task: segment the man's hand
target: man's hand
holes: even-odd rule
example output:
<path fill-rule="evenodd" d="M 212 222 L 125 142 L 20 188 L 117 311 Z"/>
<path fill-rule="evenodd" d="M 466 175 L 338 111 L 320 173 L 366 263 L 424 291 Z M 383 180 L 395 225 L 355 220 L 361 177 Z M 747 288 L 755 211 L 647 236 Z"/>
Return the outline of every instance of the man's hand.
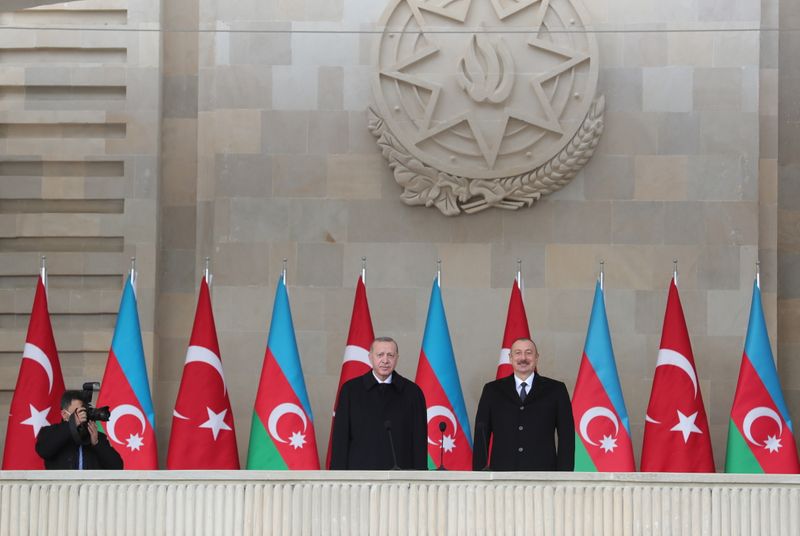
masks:
<path fill-rule="evenodd" d="M 89 432 L 91 445 L 96 446 L 99 440 L 98 435 L 98 429 L 96 423 L 93 421 L 88 421 L 87 426 Z"/>
<path fill-rule="evenodd" d="M 86 411 L 85 407 L 78 407 L 73 414 L 75 421 L 75 425 L 79 426 L 86 422 L 87 422 Z"/>

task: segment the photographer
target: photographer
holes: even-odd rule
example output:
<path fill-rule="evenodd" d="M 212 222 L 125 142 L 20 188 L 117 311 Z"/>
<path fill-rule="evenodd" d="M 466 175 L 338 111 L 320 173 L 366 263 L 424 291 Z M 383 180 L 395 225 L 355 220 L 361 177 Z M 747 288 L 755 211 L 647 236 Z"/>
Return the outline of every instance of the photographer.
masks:
<path fill-rule="evenodd" d="M 123 469 L 123 460 L 110 444 L 105 435 L 98 431 L 96 422 L 87 420 L 87 411 L 85 405 L 86 391 L 67 390 L 61 398 L 61 414 L 63 422 L 42 428 L 37 436 L 36 451 L 44 461 L 46 469 Z"/>

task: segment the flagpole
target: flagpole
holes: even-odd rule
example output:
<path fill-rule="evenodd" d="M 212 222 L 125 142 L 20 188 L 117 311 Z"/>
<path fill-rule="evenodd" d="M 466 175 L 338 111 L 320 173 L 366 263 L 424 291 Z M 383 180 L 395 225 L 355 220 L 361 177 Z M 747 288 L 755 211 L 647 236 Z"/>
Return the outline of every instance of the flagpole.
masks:
<path fill-rule="evenodd" d="M 756 266 L 756 285 L 759 290 L 760 290 L 760 262 L 758 259 L 755 264 Z"/>
<path fill-rule="evenodd" d="M 604 260 L 600 260 L 600 265 L 599 280 L 600 290 L 604 292 Z"/>
<path fill-rule="evenodd" d="M 207 256 L 203 259 L 205 260 L 205 265 L 203 275 L 208 287 L 209 287 L 209 292 L 211 292 L 212 283 L 213 277 L 210 270 L 210 258 L 211 257 Z"/>
<path fill-rule="evenodd" d="M 678 284 L 678 260 L 674 258 L 673 263 L 673 278 L 676 288 Z"/>
<path fill-rule="evenodd" d="M 520 292 L 522 293 L 523 289 L 523 284 L 521 268 L 522 262 L 520 258 L 517 258 L 516 263 L 517 261 L 517 272 L 516 277 Z"/>
<path fill-rule="evenodd" d="M 362 282 L 365 286 L 366 284 L 366 263 L 367 259 L 365 255 L 361 257 L 362 263 L 361 274 Z"/>
<path fill-rule="evenodd" d="M 441 267 L 442 263 L 441 259 L 437 259 L 437 273 L 436 271 L 437 277 L 437 284 L 440 288 L 441 286 Z"/>
<path fill-rule="evenodd" d="M 46 265 L 46 256 L 42 255 L 41 257 L 40 270 L 40 274 L 46 294 L 48 290 L 47 272 Z"/>
<path fill-rule="evenodd" d="M 134 294 L 136 291 L 136 281 L 137 277 L 136 268 L 136 256 L 130 258 L 130 274 L 129 272 L 131 284 Z"/>

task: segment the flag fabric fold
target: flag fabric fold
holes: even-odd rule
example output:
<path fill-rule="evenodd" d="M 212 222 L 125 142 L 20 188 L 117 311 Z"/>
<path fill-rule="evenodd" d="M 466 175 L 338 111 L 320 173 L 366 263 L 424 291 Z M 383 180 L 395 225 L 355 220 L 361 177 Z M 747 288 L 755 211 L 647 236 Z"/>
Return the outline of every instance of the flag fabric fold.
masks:
<path fill-rule="evenodd" d="M 470 428 L 441 294 L 438 277 L 434 281 L 430 299 L 425 329 L 418 364 L 415 383 L 421 388 L 425 396 L 427 408 L 428 434 L 428 469 L 437 469 L 442 453 L 445 467 L 450 470 L 472 470 L 472 438 Z M 446 426 L 445 431 L 440 430 L 441 422 Z"/>
<path fill-rule="evenodd" d="M 109 421 L 100 425 L 110 442 L 123 459 L 124 469 L 137 470 L 153 470 L 158 468 L 158 459 L 155 430 L 155 417 L 145 362 L 134 282 L 129 275 L 124 286 L 114 333 L 96 406 L 109 406 L 111 413 Z"/>
<path fill-rule="evenodd" d="M 502 345 L 496 375 L 496 379 L 510 376 L 513 372 L 509 357 L 511 346 L 515 340 L 522 338 L 531 338 L 528 321 L 518 280 L 515 277 L 509 301 L 507 316 Z"/>
<path fill-rule="evenodd" d="M 769 341 L 762 305 L 760 289 L 754 281 L 749 320 L 738 380 L 729 422 L 725 471 L 729 473 L 799 473 L 800 467 L 791 419 L 782 392 Z"/>
<path fill-rule="evenodd" d="M 266 350 L 253 412 L 247 463 L 247 469 L 263 469 L 316 470 L 320 468 L 312 414 L 302 371 L 285 281 L 282 276 L 278 281 Z"/>
<path fill-rule="evenodd" d="M 201 282 L 193 328 L 188 347 L 180 386 L 173 413 L 172 426 L 167 456 L 167 469 L 239 469 L 239 463 L 233 417 L 225 381 L 208 285 L 205 276 Z"/>
<path fill-rule="evenodd" d="M 658 357 L 646 416 L 641 461 L 641 472 L 715 472 L 714 462 L 708 424 L 687 327 L 674 277 L 670 284 Z"/>
<path fill-rule="evenodd" d="M 370 346 L 375 337 L 367 298 L 365 284 L 361 275 L 357 282 L 349 330 L 335 399 L 333 407 L 333 417 L 335 413 L 338 406 L 339 394 L 344 383 L 368 372 L 371 368 L 368 355 Z M 331 447 L 333 434 L 333 418 L 332 419 L 325 468 L 330 468 Z"/>
<path fill-rule="evenodd" d="M 35 451 L 36 438 L 41 428 L 61 421 L 60 408 L 61 398 L 65 390 L 64 382 L 49 315 L 45 285 L 40 275 L 37 284 L 28 329 L 17 380 L 10 406 L 2 465 L 2 470 L 44 470 L 44 462 Z"/>
<path fill-rule="evenodd" d="M 598 472 L 635 471 L 635 467 L 629 420 L 617 372 L 604 301 L 604 291 L 597 282 L 586 339 L 572 401 L 574 420 L 576 426 L 575 471 Z"/>

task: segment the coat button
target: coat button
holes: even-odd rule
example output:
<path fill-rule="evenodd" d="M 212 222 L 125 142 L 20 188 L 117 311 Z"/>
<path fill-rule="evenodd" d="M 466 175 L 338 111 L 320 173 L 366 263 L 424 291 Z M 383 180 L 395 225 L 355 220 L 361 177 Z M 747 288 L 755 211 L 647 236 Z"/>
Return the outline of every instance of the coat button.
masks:
<path fill-rule="evenodd" d="M 518 450 L 518 452 L 523 452 L 523 447 L 519 447 Z"/>
<path fill-rule="evenodd" d="M 518 430 L 522 431 L 523 430 L 523 426 L 521 424 L 519 427 L 518 425 Z"/>

